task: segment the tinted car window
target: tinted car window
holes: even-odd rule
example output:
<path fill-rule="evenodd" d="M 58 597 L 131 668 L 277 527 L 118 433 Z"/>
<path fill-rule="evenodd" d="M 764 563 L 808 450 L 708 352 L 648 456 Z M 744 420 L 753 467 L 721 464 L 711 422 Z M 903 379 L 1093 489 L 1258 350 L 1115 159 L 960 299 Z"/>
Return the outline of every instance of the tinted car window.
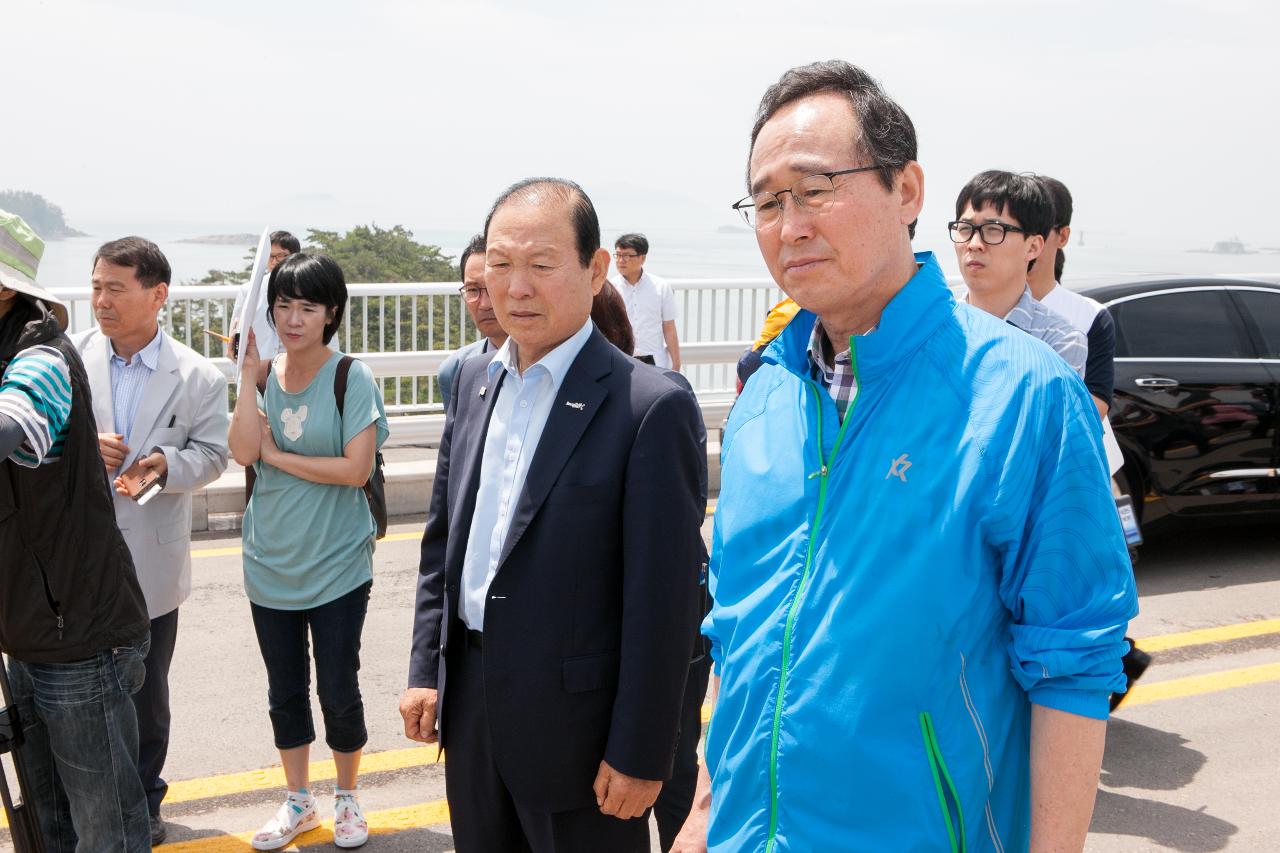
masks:
<path fill-rule="evenodd" d="M 1256 291 L 1236 290 L 1235 294 L 1252 318 L 1261 332 L 1264 347 L 1263 358 L 1280 358 L 1280 293 L 1271 293 Z"/>
<path fill-rule="evenodd" d="M 1249 346 L 1241 335 L 1235 309 L 1224 291 L 1189 291 L 1138 298 L 1109 307 L 1116 324 L 1117 357 L 1163 358 L 1249 358 L 1253 356 Z"/>

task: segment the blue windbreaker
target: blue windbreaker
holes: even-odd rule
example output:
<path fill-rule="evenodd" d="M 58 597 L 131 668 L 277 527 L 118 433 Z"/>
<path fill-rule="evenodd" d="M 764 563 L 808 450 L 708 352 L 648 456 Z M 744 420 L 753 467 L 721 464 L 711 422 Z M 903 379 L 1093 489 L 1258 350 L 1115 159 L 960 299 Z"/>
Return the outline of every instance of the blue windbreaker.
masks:
<path fill-rule="evenodd" d="M 771 345 L 732 411 L 724 438 L 721 488 L 714 527 L 710 582 L 715 604 L 704 625 L 722 682 L 705 743 L 713 794 L 709 847 L 715 851 L 895 851 L 1021 851 L 1029 846 L 1029 703 L 1106 719 L 1110 692 L 1123 691 L 1123 635 L 1137 605 L 1132 572 L 1109 486 L 1098 415 L 1080 379 L 1048 346 L 992 316 L 955 302 L 933 255 L 921 254 L 918 274 L 889 302 L 874 333 L 851 340 L 860 390 L 842 425 L 827 391 L 812 378 L 806 352 L 815 317 L 803 311 Z"/>

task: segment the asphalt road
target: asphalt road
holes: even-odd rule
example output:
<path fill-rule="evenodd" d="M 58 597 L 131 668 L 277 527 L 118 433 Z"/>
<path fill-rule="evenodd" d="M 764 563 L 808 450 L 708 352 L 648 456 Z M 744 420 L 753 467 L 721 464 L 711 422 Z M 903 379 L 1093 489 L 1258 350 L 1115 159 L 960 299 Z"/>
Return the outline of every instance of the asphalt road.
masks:
<path fill-rule="evenodd" d="M 1148 543 L 1138 567 L 1142 611 L 1130 630 L 1138 638 L 1155 638 L 1157 660 L 1132 699 L 1112 720 L 1089 850 L 1101 853 L 1148 851 L 1272 851 L 1280 849 L 1280 732 L 1280 529 L 1256 528 L 1185 532 Z M 172 670 L 173 730 L 167 775 L 173 786 L 164 807 L 172 853 L 250 850 L 247 839 L 277 808 L 283 789 L 266 710 L 266 683 L 242 587 L 238 535 L 194 542 L 194 591 L 181 611 L 178 644 Z M 370 610 L 364 634 L 361 677 L 370 735 L 362 776 L 362 800 L 376 834 L 368 850 L 427 852 L 452 850 L 444 800 L 444 767 L 435 762 L 435 748 L 415 746 L 404 738 L 396 705 L 405 680 L 421 519 L 406 519 L 379 545 Z M 332 764 L 312 768 L 324 813 L 331 813 Z M 331 834 L 321 829 L 300 837 L 301 846 L 330 845 Z M 323 745 L 313 753 L 313 762 L 329 759 Z"/>

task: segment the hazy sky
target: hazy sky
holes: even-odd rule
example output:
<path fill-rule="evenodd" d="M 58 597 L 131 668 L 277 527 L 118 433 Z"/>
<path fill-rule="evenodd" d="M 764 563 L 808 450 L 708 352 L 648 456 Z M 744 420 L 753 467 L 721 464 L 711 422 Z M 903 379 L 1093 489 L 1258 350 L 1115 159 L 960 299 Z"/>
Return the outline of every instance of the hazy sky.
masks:
<path fill-rule="evenodd" d="M 290 223 L 344 227 L 366 221 L 426 228 L 476 228 L 500 188 L 532 173 L 562 175 L 584 184 L 610 228 L 714 227 L 734 221 L 727 205 L 742 195 L 747 136 L 759 95 L 789 65 L 840 57 L 867 68 L 902 103 L 917 125 L 928 199 L 921 227 L 942 229 L 960 186 L 982 168 L 1029 170 L 1059 176 L 1075 193 L 1077 227 L 1164 245 L 1204 246 L 1233 235 L 1262 246 L 1280 246 L 1280 57 L 1277 4 L 1258 2 L 952 2 L 948 3 L 654 2 L 627 4 L 468 2 L 141 2 L 4 2 L 4 104 L 0 143 L 0 187 L 35 190 L 64 207 L 70 222 Z"/>

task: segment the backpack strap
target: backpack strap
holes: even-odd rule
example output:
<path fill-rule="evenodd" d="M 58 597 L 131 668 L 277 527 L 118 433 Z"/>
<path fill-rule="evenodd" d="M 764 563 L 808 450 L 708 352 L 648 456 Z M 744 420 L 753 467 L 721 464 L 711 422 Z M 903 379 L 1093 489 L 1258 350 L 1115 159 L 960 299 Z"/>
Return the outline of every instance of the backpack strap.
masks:
<path fill-rule="evenodd" d="M 261 384 L 257 385 L 257 389 L 264 397 L 264 404 L 268 384 L 273 371 L 274 358 L 268 361 L 268 369 Z"/>
<path fill-rule="evenodd" d="M 345 354 L 336 368 L 334 382 L 334 391 L 337 408 L 340 419 L 343 417 L 345 397 L 349 372 L 355 357 Z"/>

